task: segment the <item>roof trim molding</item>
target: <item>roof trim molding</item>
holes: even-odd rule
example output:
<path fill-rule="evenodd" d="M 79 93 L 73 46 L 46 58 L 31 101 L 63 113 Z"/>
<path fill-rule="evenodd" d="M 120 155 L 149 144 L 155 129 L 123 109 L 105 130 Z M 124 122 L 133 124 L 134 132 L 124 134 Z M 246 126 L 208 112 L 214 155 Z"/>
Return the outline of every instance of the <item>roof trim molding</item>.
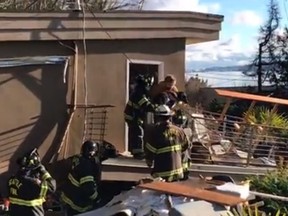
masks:
<path fill-rule="evenodd" d="M 28 41 L 51 40 L 79 40 L 83 39 L 83 31 L 85 28 L 85 38 L 93 40 L 130 39 L 146 39 L 169 38 L 186 38 L 189 43 L 210 41 L 219 39 L 219 32 L 221 29 L 221 24 L 224 16 L 191 12 L 145 11 L 117 11 L 115 12 L 93 13 L 85 12 L 85 27 L 84 24 L 84 14 L 79 12 L 27 13 L 0 13 L 0 41 Z"/>

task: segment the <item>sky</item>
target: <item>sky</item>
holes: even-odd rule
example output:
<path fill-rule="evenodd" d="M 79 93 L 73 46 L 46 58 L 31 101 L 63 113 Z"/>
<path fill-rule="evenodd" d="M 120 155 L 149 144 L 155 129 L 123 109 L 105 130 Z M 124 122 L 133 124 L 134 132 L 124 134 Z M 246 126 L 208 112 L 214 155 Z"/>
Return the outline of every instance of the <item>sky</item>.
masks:
<path fill-rule="evenodd" d="M 222 22 L 222 29 L 220 33 L 220 39 L 217 41 L 203 43 L 194 45 L 190 45 L 186 47 L 186 71 L 191 67 L 195 69 L 205 68 L 215 66 L 242 65 L 250 62 L 254 55 L 257 48 L 257 41 L 259 29 L 261 24 L 265 23 L 267 15 L 267 6 L 270 0 L 146 0 L 145 9 L 161 10 L 192 11 L 210 13 L 224 15 L 224 22 Z M 288 19 L 287 11 L 288 9 L 288 0 L 278 0 L 280 8 L 281 15 L 284 21 Z"/>

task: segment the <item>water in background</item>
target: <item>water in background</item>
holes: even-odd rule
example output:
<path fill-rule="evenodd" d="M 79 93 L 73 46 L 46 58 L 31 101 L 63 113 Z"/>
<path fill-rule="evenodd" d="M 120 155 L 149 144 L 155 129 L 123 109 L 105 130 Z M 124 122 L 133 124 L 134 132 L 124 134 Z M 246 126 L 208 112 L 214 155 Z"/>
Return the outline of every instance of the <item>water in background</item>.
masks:
<path fill-rule="evenodd" d="M 190 72 L 185 74 L 186 78 L 187 81 L 191 77 L 195 77 L 198 75 L 199 80 L 200 79 L 207 80 L 210 87 L 226 87 L 247 86 L 257 86 L 257 78 L 255 77 L 250 77 L 246 76 L 240 71 L 219 72 L 215 71 L 210 71 L 212 72 Z M 268 84 L 270 83 L 266 82 L 262 85 L 270 85 Z"/>

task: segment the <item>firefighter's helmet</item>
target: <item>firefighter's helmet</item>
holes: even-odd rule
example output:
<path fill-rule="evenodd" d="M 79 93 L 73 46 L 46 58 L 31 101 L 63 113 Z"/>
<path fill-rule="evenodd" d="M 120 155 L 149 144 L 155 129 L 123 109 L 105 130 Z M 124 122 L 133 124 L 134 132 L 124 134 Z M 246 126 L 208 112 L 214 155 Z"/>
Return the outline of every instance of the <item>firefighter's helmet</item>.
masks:
<path fill-rule="evenodd" d="M 172 120 L 174 124 L 175 124 L 182 127 L 183 126 L 185 125 L 187 121 L 187 117 L 181 110 L 177 110 L 175 113 L 175 115 L 174 115 Z"/>
<path fill-rule="evenodd" d="M 37 148 L 34 148 L 34 149 L 26 153 L 23 157 L 18 159 L 17 162 L 20 167 L 27 169 L 34 169 L 38 167 L 41 163 L 40 157 L 38 152 Z"/>
<path fill-rule="evenodd" d="M 154 77 L 150 76 L 145 76 L 141 74 L 137 76 L 136 78 L 136 82 L 139 86 L 140 85 L 147 87 L 151 87 L 152 86 L 154 81 Z"/>
<path fill-rule="evenodd" d="M 173 114 L 173 113 L 170 108 L 166 105 L 162 105 L 158 106 L 155 110 L 155 115 L 158 116 L 172 116 Z"/>
<path fill-rule="evenodd" d="M 178 92 L 177 97 L 178 95 L 178 101 L 181 101 L 185 103 L 189 103 L 188 102 L 187 96 L 185 92 Z"/>
<path fill-rule="evenodd" d="M 91 140 L 88 140 L 83 143 L 81 148 L 81 152 L 84 157 L 92 157 L 98 152 L 98 148 L 99 148 L 97 143 Z"/>

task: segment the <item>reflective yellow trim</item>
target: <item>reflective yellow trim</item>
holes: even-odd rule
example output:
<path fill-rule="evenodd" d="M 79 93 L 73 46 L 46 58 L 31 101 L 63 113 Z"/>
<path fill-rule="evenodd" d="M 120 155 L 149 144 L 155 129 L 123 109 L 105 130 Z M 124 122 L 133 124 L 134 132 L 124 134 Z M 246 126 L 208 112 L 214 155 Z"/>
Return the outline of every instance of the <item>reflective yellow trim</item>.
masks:
<path fill-rule="evenodd" d="M 15 198 L 9 197 L 9 200 L 11 204 L 25 206 L 32 207 L 37 206 L 41 206 L 44 202 L 45 200 L 42 198 L 31 200 L 26 200 Z"/>
<path fill-rule="evenodd" d="M 42 175 L 42 180 L 47 180 L 48 178 L 52 178 L 50 174 L 48 173 L 50 172 L 45 172 L 43 176 Z"/>
<path fill-rule="evenodd" d="M 98 192 L 96 190 L 89 198 L 92 200 L 96 199 L 98 195 Z"/>
<path fill-rule="evenodd" d="M 131 153 L 134 154 L 144 153 L 143 149 L 139 148 L 140 149 L 132 149 Z"/>
<path fill-rule="evenodd" d="M 129 105 L 131 107 L 138 109 L 140 108 L 140 106 L 136 104 L 129 100 L 127 103 L 127 105 Z"/>
<path fill-rule="evenodd" d="M 189 168 L 190 164 L 189 162 L 186 162 L 182 164 L 183 169 L 187 169 L 186 170 Z"/>
<path fill-rule="evenodd" d="M 80 182 L 75 179 L 70 172 L 68 175 L 68 178 L 73 185 L 77 187 L 80 187 L 82 183 L 83 184 L 87 182 L 94 182 L 94 177 L 92 176 L 86 176 L 81 178 L 80 181 Z"/>
<path fill-rule="evenodd" d="M 80 183 L 73 177 L 71 173 L 69 173 L 68 176 L 68 178 L 73 185 L 77 187 L 80 187 Z"/>
<path fill-rule="evenodd" d="M 178 144 L 176 145 L 160 148 L 158 149 L 152 146 L 151 144 L 147 143 L 146 144 L 146 148 L 153 153 L 158 154 L 160 154 L 170 152 L 174 152 L 181 151 L 182 147 L 182 146 Z"/>
<path fill-rule="evenodd" d="M 68 205 L 73 209 L 79 212 L 85 212 L 91 209 L 93 208 L 91 207 L 93 206 L 89 205 L 85 207 L 81 207 L 75 204 L 74 203 L 70 198 L 68 198 L 62 191 L 61 196 L 61 198 L 63 201 L 64 202 Z"/>
<path fill-rule="evenodd" d="M 133 119 L 133 117 L 127 114 L 124 114 L 125 119 L 128 120 L 132 121 Z"/>
<path fill-rule="evenodd" d="M 48 183 L 45 181 L 44 180 L 41 184 L 41 186 L 40 197 L 41 197 L 45 198 L 48 190 Z"/>
<path fill-rule="evenodd" d="M 129 100 L 127 104 L 130 106 L 133 106 L 133 103 Z"/>
<path fill-rule="evenodd" d="M 139 106 L 141 106 L 145 103 L 149 101 L 148 100 L 146 97 L 143 97 L 138 103 Z"/>
<path fill-rule="evenodd" d="M 146 143 L 146 147 L 150 152 L 155 153 L 157 152 L 157 149 L 150 144 L 148 143 Z"/>
<path fill-rule="evenodd" d="M 181 145 L 177 144 L 175 145 L 166 147 L 160 148 L 156 151 L 156 154 L 160 154 L 170 152 L 174 152 L 181 151 L 182 147 Z"/>
<path fill-rule="evenodd" d="M 92 176 L 84 176 L 86 177 L 82 177 L 80 180 L 80 185 L 87 182 L 91 182 L 92 181 L 93 182 L 94 181 L 94 177 Z"/>
<path fill-rule="evenodd" d="M 179 175 L 183 174 L 183 169 L 182 167 L 174 170 L 162 172 L 157 172 L 153 173 L 153 177 L 167 177 L 175 175 Z"/>

